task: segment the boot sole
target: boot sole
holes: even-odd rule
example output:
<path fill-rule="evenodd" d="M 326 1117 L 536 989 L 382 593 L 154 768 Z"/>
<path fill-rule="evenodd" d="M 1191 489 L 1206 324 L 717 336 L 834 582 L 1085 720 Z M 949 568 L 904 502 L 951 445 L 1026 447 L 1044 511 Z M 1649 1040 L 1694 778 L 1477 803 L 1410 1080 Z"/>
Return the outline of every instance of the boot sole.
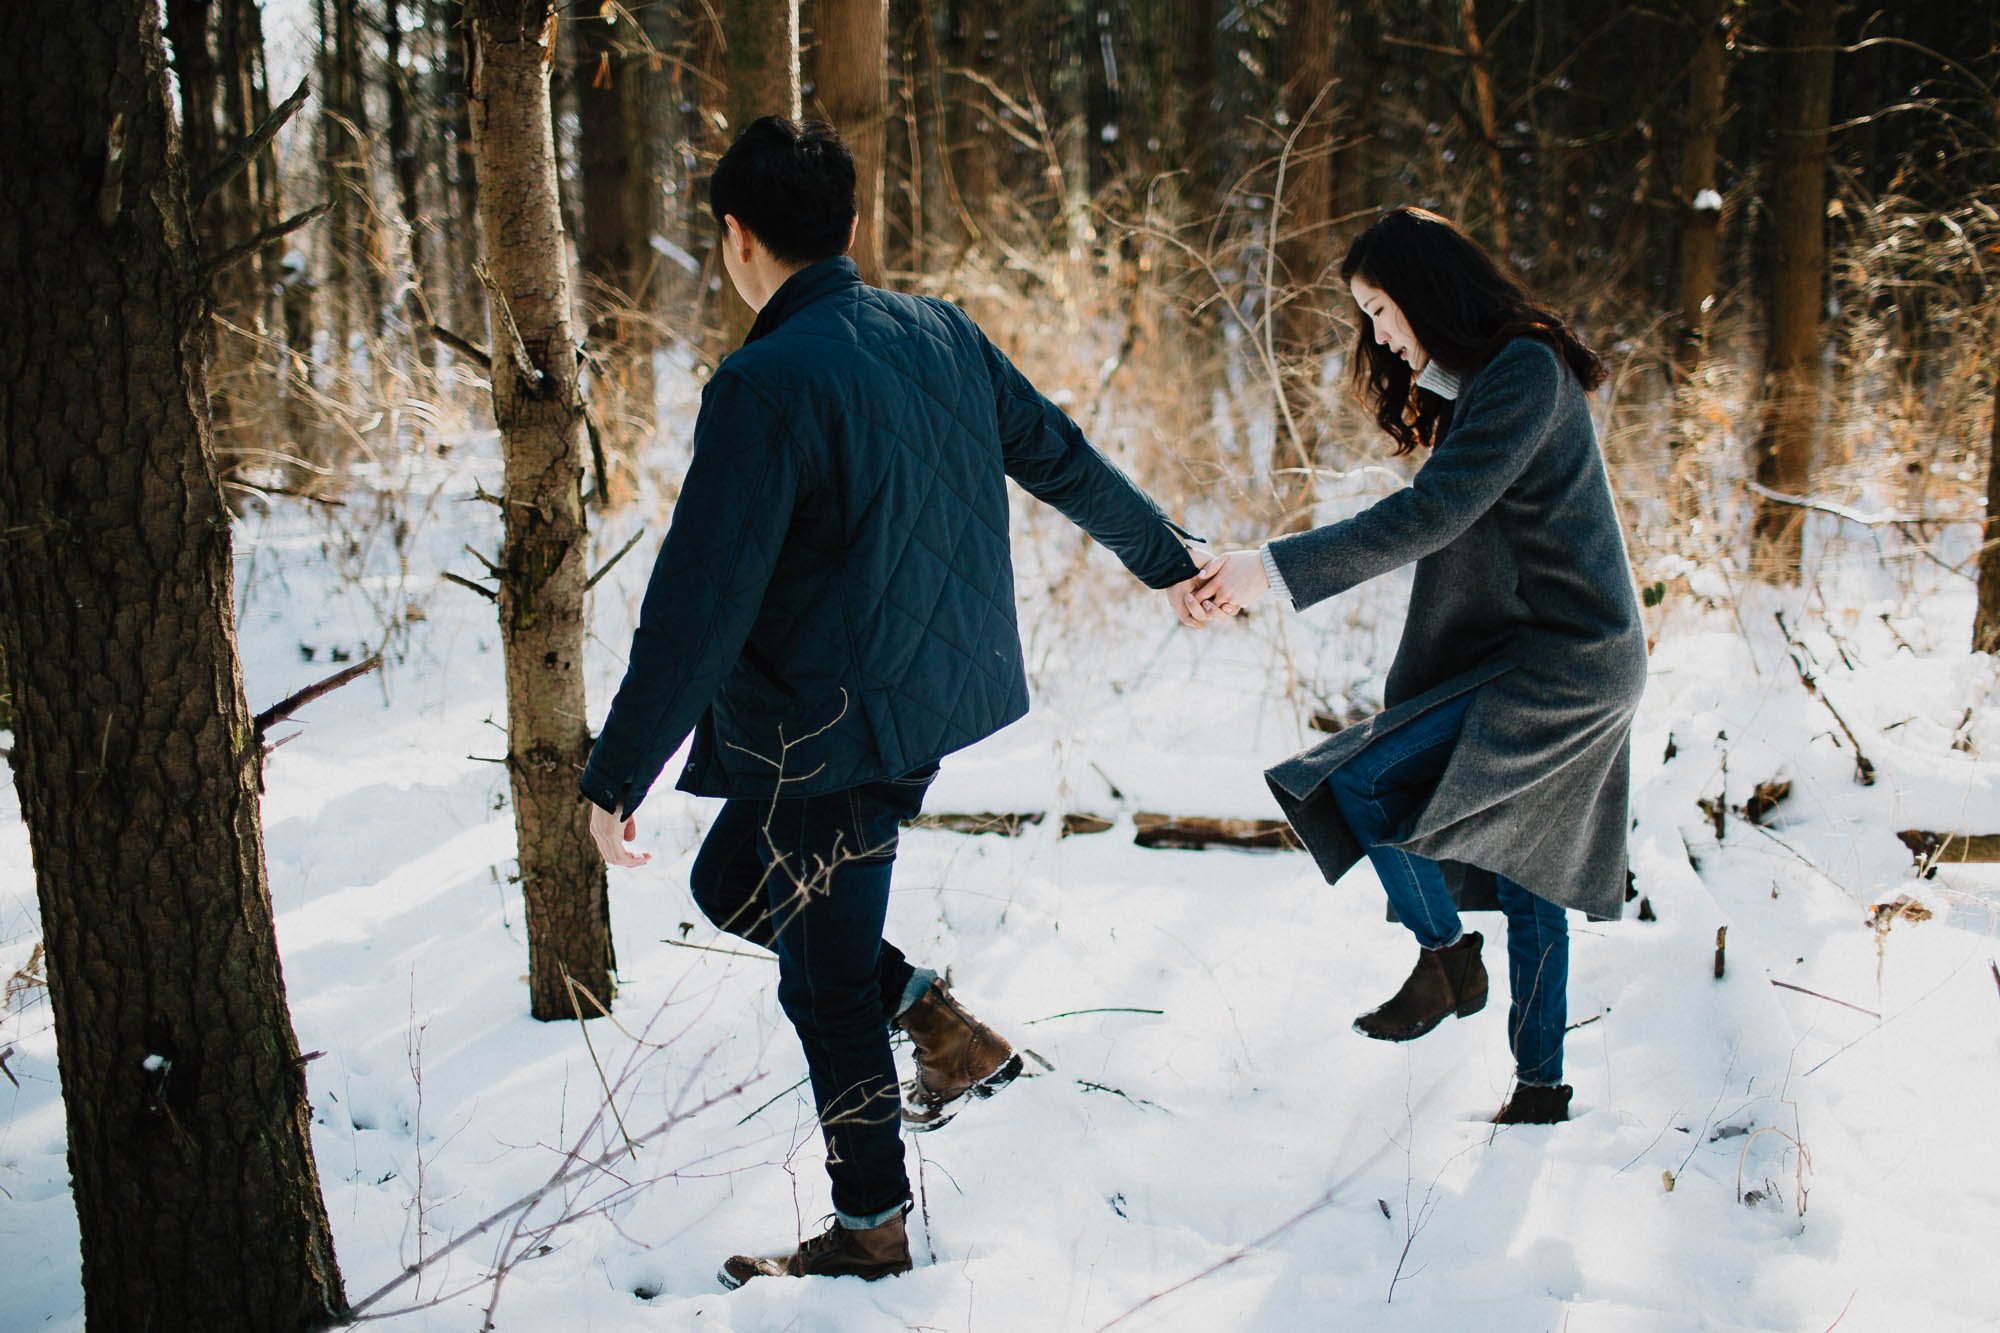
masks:
<path fill-rule="evenodd" d="M 1482 1010 L 1487 1002 L 1487 995 L 1483 992 L 1475 999 L 1462 1004 L 1455 1009 L 1439 1016 L 1426 1025 L 1406 1032 L 1394 1033 L 1374 1031 L 1362 1026 L 1363 1019 L 1357 1018 L 1351 1026 L 1358 1033 L 1372 1039 L 1393 1042 L 1403 1042 L 1415 1040 L 1429 1033 L 1442 1023 L 1445 1017 L 1468 1017 Z"/>
<path fill-rule="evenodd" d="M 953 1119 L 969 1100 L 986 1100 L 1011 1083 L 1023 1070 L 1022 1056 L 1015 1052 L 995 1071 L 936 1109 L 936 1114 L 927 1119 L 919 1119 L 906 1104 L 902 1112 L 904 1127 L 910 1133 L 927 1133 L 943 1127 Z"/>

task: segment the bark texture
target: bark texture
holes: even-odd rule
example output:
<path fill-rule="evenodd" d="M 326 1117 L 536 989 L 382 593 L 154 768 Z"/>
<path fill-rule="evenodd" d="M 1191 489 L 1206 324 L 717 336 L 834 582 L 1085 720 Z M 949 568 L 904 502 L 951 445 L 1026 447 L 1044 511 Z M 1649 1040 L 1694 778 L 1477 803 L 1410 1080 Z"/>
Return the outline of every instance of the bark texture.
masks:
<path fill-rule="evenodd" d="M 1973 638 L 1975 651 L 2000 653 L 2000 375 L 1995 376 L 1995 406 L 1989 448 L 1985 518 L 1982 531 L 1983 541 L 1978 563 L 1977 600 Z"/>
<path fill-rule="evenodd" d="M 63 1090 L 89 1329 L 264 1333 L 318 1327 L 345 1306 L 311 1151 L 303 1064 L 286 1009 L 259 825 L 260 746 L 243 693 L 233 633 L 230 532 L 209 450 L 196 238 L 172 124 L 157 7 L 145 0 L 0 10 L 0 120 L 12 130 L 0 155 L 11 204 L 0 215 L 0 271 L 26 317 L 0 322 L 0 637 L 19 714 L 12 761 L 35 865 Z"/>
<path fill-rule="evenodd" d="M 494 411 L 505 451 L 504 527 L 499 602 L 506 663 L 510 776 L 527 924 L 532 1015 L 545 1021 L 576 1016 L 566 977 L 609 1005 L 613 964 L 604 864 L 587 833 L 587 808 L 575 785 L 590 750 L 581 667 L 587 547 L 582 491 L 585 433 L 564 241 L 559 209 L 548 81 L 555 27 L 549 3 L 469 4 L 475 41 L 470 100 L 487 267 L 497 293 L 491 321 Z"/>
<path fill-rule="evenodd" d="M 1270 294 L 1277 313 L 1276 344 L 1281 370 L 1282 409 L 1272 465 L 1278 531 L 1299 532 L 1311 526 L 1314 494 L 1313 468 L 1320 452 L 1319 368 L 1328 350 L 1332 327 L 1323 279 L 1331 261 L 1334 45 L 1333 0 L 1295 0 L 1284 44 L 1287 77 L 1284 98 L 1292 138 L 1285 160 L 1276 238 L 1279 291 Z"/>
<path fill-rule="evenodd" d="M 1821 330 L 1826 274 L 1825 212 L 1829 122 L 1833 87 L 1837 0 L 1798 0 L 1787 8 L 1775 167 L 1771 195 L 1775 249 L 1768 342 L 1765 415 L 1756 447 L 1756 478 L 1764 487 L 1799 496 L 1810 488 L 1822 395 Z M 1753 525 L 1752 573 L 1769 582 L 1794 582 L 1801 574 L 1803 509 L 1759 498 Z"/>
<path fill-rule="evenodd" d="M 887 142 L 888 77 L 886 59 L 887 0 L 819 0 L 815 85 L 822 113 L 847 144 L 855 157 L 858 222 L 851 254 L 864 281 L 880 286 L 882 270 L 883 184 Z"/>
<path fill-rule="evenodd" d="M 1721 213 L 1719 201 L 1708 198 L 1717 192 L 1718 139 L 1723 117 L 1726 70 L 1724 17 L 1727 0 L 1689 0 L 1687 13 L 1696 37 L 1688 68 L 1687 122 L 1679 181 L 1680 224 L 1673 371 L 1676 381 L 1685 382 L 1698 368 L 1703 352 L 1710 302 L 1716 291 Z"/>

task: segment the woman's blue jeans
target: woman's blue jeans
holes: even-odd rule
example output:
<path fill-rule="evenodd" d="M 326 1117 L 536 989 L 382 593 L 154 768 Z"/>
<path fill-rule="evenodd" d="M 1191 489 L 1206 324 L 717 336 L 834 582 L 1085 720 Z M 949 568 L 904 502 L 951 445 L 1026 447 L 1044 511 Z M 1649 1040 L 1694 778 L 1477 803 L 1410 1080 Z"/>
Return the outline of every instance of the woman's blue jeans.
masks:
<path fill-rule="evenodd" d="M 1439 863 L 1393 845 L 1425 807 L 1443 773 L 1473 697 L 1469 692 L 1378 739 L 1327 779 L 1338 809 L 1364 847 L 1397 915 L 1426 950 L 1455 944 L 1464 931 Z M 1549 1086 L 1560 1082 L 1567 1007 L 1568 937 L 1563 909 L 1501 875 L 1497 891 L 1507 922 L 1510 1004 L 1508 1033 L 1519 1082 Z"/>
<path fill-rule="evenodd" d="M 918 814 L 935 765 L 904 777 L 815 796 L 728 800 L 712 825 L 691 871 L 692 896 L 717 927 L 778 953 L 778 997 L 803 1046 L 825 1142 L 834 1209 L 841 1224 L 858 1230 L 878 1225 L 901 1212 L 910 1197 L 900 1133 L 901 1099 L 889 1043 L 889 1023 L 929 986 L 935 974 L 912 966 L 882 935 L 901 822 Z"/>

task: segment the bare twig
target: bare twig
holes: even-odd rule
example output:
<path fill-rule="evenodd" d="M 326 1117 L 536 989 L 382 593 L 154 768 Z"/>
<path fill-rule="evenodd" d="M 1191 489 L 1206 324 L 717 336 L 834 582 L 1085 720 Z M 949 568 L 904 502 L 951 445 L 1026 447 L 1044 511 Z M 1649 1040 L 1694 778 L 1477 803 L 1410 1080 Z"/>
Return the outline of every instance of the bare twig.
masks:
<path fill-rule="evenodd" d="M 596 571 L 588 576 L 583 591 L 588 592 L 627 554 L 638 544 L 647 530 L 642 526 L 631 538 Z M 600 488 L 602 484 L 600 472 Z"/>
<path fill-rule="evenodd" d="M 1788 646 L 1788 653 L 1807 692 L 1820 701 L 1834 718 L 1854 750 L 1857 780 L 1860 785 L 1873 786 L 1875 779 L 1875 767 L 1862 750 L 1857 737 L 1828 697 L 1821 691 L 1816 680 L 1805 664 L 1805 648 L 1794 636 L 1785 621 L 1783 611 L 1773 613 Z"/>
<path fill-rule="evenodd" d="M 227 250 L 203 266 L 201 277 L 204 283 L 232 265 L 257 253 L 267 245 L 303 227 L 331 210 L 333 206 L 332 201 L 323 201 L 261 231 Z"/>
<path fill-rule="evenodd" d="M 810 1074 L 801 1078 L 792 1085 L 782 1090 L 771 1098 L 747 1114 L 736 1123 L 738 1127 L 743 1125 L 779 1100 L 801 1087 L 807 1082 Z"/>
<path fill-rule="evenodd" d="M 491 367 L 491 358 L 488 352 L 468 339 L 440 325 L 434 323 L 427 326 L 433 338 L 490 373 Z"/>
<path fill-rule="evenodd" d="M 1775 987 L 1787 989 L 1840 1005 L 1879 1020 L 1883 1017 L 1878 1012 L 1781 980 L 1771 979 L 1771 984 Z"/>
<path fill-rule="evenodd" d="M 484 264 L 475 264 L 474 273 L 488 291 L 507 336 L 508 350 L 516 374 L 524 383 L 531 394 L 539 394 L 545 386 L 545 376 L 533 363 L 507 297 Z"/>
<path fill-rule="evenodd" d="M 269 145 L 282 127 L 303 105 L 309 94 L 309 79 L 302 79 L 295 91 L 270 113 L 263 122 L 225 156 L 192 192 L 189 203 L 190 213 L 196 213 Z"/>
<path fill-rule="evenodd" d="M 755 953 L 662 938 L 660 942 L 676 947 L 709 952 L 768 962 L 777 962 L 775 954 Z"/>
<path fill-rule="evenodd" d="M 1128 1013 L 1152 1015 L 1162 1015 L 1164 1010 L 1148 1008 L 1124 1007 L 1102 1007 L 1067 1011 L 1025 1021 L 1022 1025 L 1032 1025 L 1066 1017 L 1099 1013 Z"/>
<path fill-rule="evenodd" d="M 498 596 L 497 592 L 473 581 L 450 571 L 445 571 L 440 575 L 445 580 L 462 586 L 489 599 L 497 602 Z"/>
<path fill-rule="evenodd" d="M 382 659 L 378 653 L 288 697 L 257 715 L 254 721 L 254 736 L 260 743 L 270 727 L 287 718 L 299 708 L 380 667 Z"/>
<path fill-rule="evenodd" d="M 605 1094 L 606 1102 L 630 1155 L 637 1156 L 639 1146 L 634 1143 L 616 1104 L 615 1094 L 596 1052 L 577 999 L 579 993 L 591 1000 L 591 1005 L 603 1015 L 609 1012 L 597 998 L 563 967 L 562 973 L 571 1007 L 583 1037 L 586 1048 Z"/>

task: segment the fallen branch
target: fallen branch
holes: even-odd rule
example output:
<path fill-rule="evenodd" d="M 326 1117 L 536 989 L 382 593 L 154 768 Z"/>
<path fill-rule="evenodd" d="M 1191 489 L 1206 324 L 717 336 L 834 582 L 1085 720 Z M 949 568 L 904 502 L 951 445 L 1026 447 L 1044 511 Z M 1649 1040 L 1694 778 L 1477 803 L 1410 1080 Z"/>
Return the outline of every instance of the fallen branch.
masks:
<path fill-rule="evenodd" d="M 1926 870 L 1939 862 L 1986 864 L 2000 862 L 2000 834 L 1971 834 L 1905 829 L 1895 835 L 1913 854 L 1919 866 Z"/>
<path fill-rule="evenodd" d="M 1825 706 L 1847 738 L 1855 753 L 1857 782 L 1864 786 L 1872 786 L 1875 781 L 1875 767 L 1864 754 L 1857 737 L 1833 704 L 1820 690 L 1814 677 L 1805 664 L 1805 649 L 1792 634 L 1781 611 L 1773 614 L 1788 645 L 1789 653 L 1805 689 Z"/>
<path fill-rule="evenodd" d="M 1128 1013 L 1150 1015 L 1161 1015 L 1165 1012 L 1161 1009 L 1129 1007 L 1097 1007 L 1062 1012 L 1035 1019 L 1023 1021 L 1023 1025 L 1032 1025 L 1057 1019 L 1074 1016 L 1103 1013 Z"/>
<path fill-rule="evenodd" d="M 299 708 L 380 667 L 382 658 L 378 653 L 284 699 L 256 716 L 253 726 L 254 736 L 261 743 L 270 727 L 287 718 Z"/>
<path fill-rule="evenodd" d="M 1870 514 L 1834 502 L 1790 495 L 1770 489 L 1752 480 L 1745 480 L 1743 484 L 1752 493 L 1773 503 L 1827 514 L 1862 526 L 1873 527 L 1923 522 L 1920 517 L 1889 513 Z"/>
<path fill-rule="evenodd" d="M 1134 815 L 1137 845 L 1150 848 L 1200 850 L 1213 845 L 1260 850 L 1299 850 L 1303 845 L 1288 823 L 1282 820 L 1217 818 L 1140 812 Z"/>

